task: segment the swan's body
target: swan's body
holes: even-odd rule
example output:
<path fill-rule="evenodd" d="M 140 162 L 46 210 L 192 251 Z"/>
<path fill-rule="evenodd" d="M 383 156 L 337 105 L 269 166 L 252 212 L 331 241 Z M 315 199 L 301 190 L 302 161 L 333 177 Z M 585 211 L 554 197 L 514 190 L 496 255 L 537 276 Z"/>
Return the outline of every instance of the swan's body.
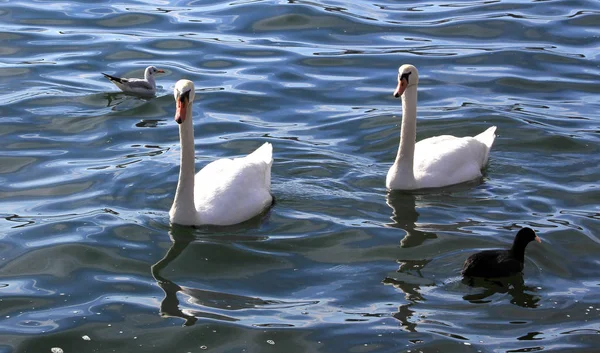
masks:
<path fill-rule="evenodd" d="M 113 76 L 103 73 L 102 73 L 106 78 L 117 86 L 121 90 L 126 93 L 130 93 L 144 95 L 155 95 L 156 91 L 156 85 L 154 75 L 158 73 L 164 73 L 164 71 L 152 66 L 145 68 L 144 79 L 132 78 L 124 78 Z"/>
<path fill-rule="evenodd" d="M 409 190 L 441 187 L 465 182 L 481 177 L 481 169 L 486 165 L 490 149 L 494 141 L 496 127 L 492 126 L 482 133 L 474 137 L 457 137 L 446 135 L 433 137 L 422 140 L 415 144 L 416 134 L 416 114 L 418 75 L 417 69 L 411 65 L 404 65 L 399 68 L 398 87 L 393 95 L 397 97 L 401 95 L 403 112 L 400 144 L 396 160 L 388 172 L 386 180 L 386 188 L 394 190 Z"/>
<path fill-rule="evenodd" d="M 212 162 L 207 165 L 195 175 L 194 140 L 192 117 L 192 104 L 194 97 L 194 86 L 192 82 L 187 80 L 179 80 L 175 87 L 174 94 L 177 105 L 175 119 L 179 125 L 181 149 L 181 156 L 180 173 L 175 198 L 169 214 L 171 223 L 186 225 L 230 225 L 240 223 L 261 213 L 272 204 L 272 196 L 270 192 L 272 156 L 272 147 L 270 143 L 266 143 L 246 157 L 230 159 L 220 159 Z"/>

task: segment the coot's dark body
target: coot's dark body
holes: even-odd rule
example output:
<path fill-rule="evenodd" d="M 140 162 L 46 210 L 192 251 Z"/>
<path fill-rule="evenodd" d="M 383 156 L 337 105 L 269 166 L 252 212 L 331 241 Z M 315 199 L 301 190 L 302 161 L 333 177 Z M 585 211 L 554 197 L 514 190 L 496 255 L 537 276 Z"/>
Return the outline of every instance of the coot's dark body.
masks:
<path fill-rule="evenodd" d="M 462 271 L 462 275 L 466 277 L 483 277 L 487 278 L 512 276 L 522 271 L 524 264 L 524 255 L 525 249 L 528 243 L 534 240 L 541 242 L 540 238 L 536 236 L 535 232 L 529 228 L 523 228 L 517 234 L 510 250 L 487 250 L 471 255 L 465 262 Z"/>

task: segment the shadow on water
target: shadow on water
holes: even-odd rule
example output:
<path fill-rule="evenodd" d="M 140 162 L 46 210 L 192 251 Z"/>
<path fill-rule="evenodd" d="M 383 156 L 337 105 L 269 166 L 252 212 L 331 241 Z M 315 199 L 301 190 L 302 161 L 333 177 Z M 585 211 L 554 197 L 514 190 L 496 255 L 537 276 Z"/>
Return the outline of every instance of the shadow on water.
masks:
<path fill-rule="evenodd" d="M 399 266 L 396 275 L 387 277 L 381 282 L 385 285 L 391 285 L 402 292 L 407 303 L 399 305 L 397 311 L 391 315 L 400 321 L 402 328 L 409 332 L 417 332 L 417 326 L 421 324 L 436 324 L 436 320 L 426 319 L 424 314 L 417 307 L 429 301 L 429 306 L 436 305 L 436 291 L 443 291 L 444 295 L 448 295 L 448 291 L 453 292 L 457 291 L 466 302 L 477 304 L 485 304 L 493 302 L 492 297 L 496 294 L 503 295 L 507 293 L 510 297 L 510 304 L 526 308 L 537 308 L 541 299 L 535 287 L 525 285 L 522 273 L 511 277 L 490 279 L 476 278 L 462 278 L 461 282 L 457 276 L 452 279 L 446 279 L 440 278 L 432 279 L 431 275 L 425 276 L 421 271 L 436 259 L 423 259 L 421 260 L 398 260 Z M 466 338 L 459 335 L 446 333 L 440 331 L 436 333 L 452 336 L 453 338 L 466 340 Z M 430 293 L 429 298 L 423 293 Z M 459 283 L 466 285 L 462 287 Z"/>
<path fill-rule="evenodd" d="M 95 93 L 83 96 L 78 98 L 82 104 L 96 107 L 100 107 L 113 108 L 113 109 L 125 103 L 132 103 L 136 102 L 141 103 L 148 102 L 156 97 L 148 97 L 131 95 L 121 92 L 103 92 L 101 93 Z"/>
<path fill-rule="evenodd" d="M 410 332 L 416 332 L 417 323 L 412 321 L 415 311 L 410 308 L 417 303 L 426 301 L 421 292 L 421 287 L 431 287 L 437 285 L 432 281 L 427 279 L 422 275 L 421 270 L 432 260 L 399 260 L 400 265 L 395 278 L 386 277 L 381 283 L 394 286 L 405 294 L 405 299 L 410 303 L 400 305 L 397 312 L 392 315 L 400 321 L 403 328 Z"/>
<path fill-rule="evenodd" d="M 180 256 L 193 242 L 229 243 L 239 241 L 264 241 L 268 237 L 253 237 L 231 234 L 208 235 L 200 234 L 214 227 L 203 227 L 200 233 L 193 231 L 188 227 L 174 226 L 169 232 L 172 244 L 165 256 L 151 267 L 151 273 L 165 294 L 160 306 L 160 314 L 164 317 L 176 317 L 184 319 L 184 326 L 190 326 L 195 324 L 199 318 L 210 319 L 231 322 L 240 321 L 240 318 L 234 317 L 233 312 L 251 309 L 278 309 L 314 304 L 314 302 L 286 302 L 278 300 L 265 300 L 260 298 L 204 289 L 181 286 L 160 273 Z M 186 302 L 197 308 L 182 310 L 178 297 L 178 293 L 182 294 L 187 297 Z"/>
<path fill-rule="evenodd" d="M 405 230 L 406 234 L 400 243 L 403 248 L 408 248 L 420 245 L 428 239 L 434 239 L 438 237 L 434 233 L 421 231 L 416 229 L 416 225 L 419 215 L 416 209 L 416 196 L 412 193 L 397 191 L 389 191 L 386 197 L 387 204 L 392 208 L 393 212 L 391 219 L 395 222 L 388 224 L 391 227 L 399 228 Z"/>
<path fill-rule="evenodd" d="M 103 93 L 102 96 L 106 101 L 106 107 L 116 107 L 121 104 L 128 100 L 132 99 L 132 98 L 123 93 Z"/>
<path fill-rule="evenodd" d="M 422 207 L 427 205 L 427 199 L 438 200 L 440 195 L 447 197 L 469 191 L 484 182 L 483 178 L 478 178 L 473 180 L 462 183 L 440 188 L 421 189 L 413 191 L 392 190 L 387 192 L 386 198 L 386 202 L 393 212 L 391 219 L 394 223 L 388 223 L 387 226 L 402 229 L 406 231 L 406 235 L 401 241 L 401 247 L 408 248 L 418 246 L 422 244 L 429 239 L 437 239 L 436 233 L 418 230 L 416 225 L 419 215 L 417 211 L 417 199 Z M 432 223 L 429 227 L 435 227 Z"/>
<path fill-rule="evenodd" d="M 437 257 L 431 258 L 424 254 L 421 258 L 405 259 L 397 259 L 399 266 L 395 274 L 387 277 L 381 282 L 385 285 L 390 285 L 399 290 L 404 294 L 405 303 L 399 305 L 397 311 L 391 315 L 400 322 L 402 328 L 409 332 L 419 332 L 418 326 L 423 325 L 429 327 L 445 327 L 445 322 L 428 318 L 427 309 L 423 313 L 421 305 L 433 306 L 437 305 L 438 299 L 437 293 L 442 292 L 447 295 L 449 291 L 458 294 L 457 298 L 472 303 L 490 303 L 494 294 L 508 294 L 510 298 L 510 303 L 517 306 L 528 308 L 537 308 L 540 300 L 535 288 L 526 286 L 522 275 L 492 280 L 477 279 L 463 280 L 463 284 L 469 285 L 470 287 L 460 285 L 460 278 L 444 280 L 446 273 L 441 277 L 426 273 L 423 269 L 427 266 L 433 266 L 432 271 L 447 260 Z M 403 229 L 406 233 L 400 244 L 402 248 L 417 248 L 427 241 L 438 238 L 437 233 L 419 230 L 423 225 L 418 225 L 419 213 L 417 209 L 417 204 L 427 204 L 423 201 L 432 192 L 439 195 L 440 189 L 418 193 L 397 191 L 388 192 L 386 201 L 393 211 L 391 218 L 392 222 L 388 226 Z M 461 192 L 466 188 L 470 188 L 478 181 L 453 186 L 450 190 L 445 189 L 443 193 Z M 430 331 L 464 341 L 468 339 L 455 333 L 442 332 L 445 330 Z M 426 227 L 435 229 L 435 225 L 429 223 Z"/>
<path fill-rule="evenodd" d="M 492 301 L 490 297 L 497 293 L 502 294 L 508 294 L 513 298 L 509 301 L 515 305 L 527 308 L 536 308 L 540 300 L 540 296 L 531 294 L 526 292 L 535 292 L 536 288 L 525 285 L 523 275 L 524 274 L 520 273 L 510 277 L 489 279 L 483 278 L 474 278 L 468 277 L 462 279 L 462 283 L 474 288 L 479 288 L 483 289 L 479 293 L 475 293 L 464 295 L 463 299 L 472 303 L 488 303 Z"/>
<path fill-rule="evenodd" d="M 170 230 L 169 235 L 173 242 L 171 246 L 163 258 L 156 263 L 151 268 L 151 272 L 157 283 L 164 292 L 165 296 L 161 303 L 160 312 L 161 316 L 175 317 L 179 317 L 185 320 L 184 326 L 191 326 L 198 320 L 195 316 L 184 313 L 179 307 L 179 301 L 177 297 L 177 292 L 182 291 L 182 287 L 162 276 L 160 272 L 165 268 L 173 261 L 182 254 L 182 253 L 195 238 L 191 232 L 182 232 L 176 238 Z"/>
<path fill-rule="evenodd" d="M 150 127 L 155 127 L 157 119 L 164 119 L 167 115 L 164 109 L 166 102 L 170 97 L 141 96 L 128 94 L 121 92 L 102 92 L 100 93 L 94 93 L 74 98 L 67 97 L 66 100 L 73 100 L 82 107 L 76 111 L 78 115 L 89 116 L 96 116 L 100 113 L 107 116 L 113 114 L 137 117 L 143 117 L 144 120 L 148 120 Z"/>
<path fill-rule="evenodd" d="M 403 292 L 408 303 L 399 306 L 397 312 L 392 315 L 400 321 L 403 328 L 410 332 L 417 332 L 416 328 L 417 323 L 413 321 L 413 316 L 416 312 L 410 308 L 417 303 L 426 301 L 421 292 L 422 286 L 435 286 L 434 282 L 424 277 L 421 271 L 432 259 L 424 259 L 422 260 L 398 260 L 399 266 L 395 278 L 387 277 L 381 282 L 386 285 L 391 285 Z M 422 244 L 429 239 L 436 239 L 437 235 L 432 232 L 427 232 L 418 230 L 416 225 L 419 215 L 416 208 L 416 194 L 410 192 L 400 191 L 389 191 L 386 196 L 386 203 L 391 207 L 393 211 L 391 219 L 395 223 L 389 223 L 388 226 L 403 229 L 406 233 L 404 237 L 400 242 L 401 248 L 407 248 L 416 247 Z"/>

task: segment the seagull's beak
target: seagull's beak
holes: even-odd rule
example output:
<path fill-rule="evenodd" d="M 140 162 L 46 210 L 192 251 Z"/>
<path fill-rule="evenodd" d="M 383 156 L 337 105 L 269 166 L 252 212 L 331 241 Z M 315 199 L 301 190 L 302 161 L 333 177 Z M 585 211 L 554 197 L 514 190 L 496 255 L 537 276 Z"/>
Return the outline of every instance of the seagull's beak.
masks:
<path fill-rule="evenodd" d="M 176 111 L 174 119 L 178 124 L 182 124 L 185 121 L 187 113 L 188 97 L 186 94 L 180 96 L 177 100 L 176 104 Z"/>
<path fill-rule="evenodd" d="M 404 92 L 407 86 L 408 86 L 408 82 L 405 78 L 401 78 L 398 83 L 398 85 L 393 95 L 397 98 L 401 96 Z"/>
<path fill-rule="evenodd" d="M 539 236 L 536 235 L 535 240 L 539 243 L 541 243 L 541 238 L 540 240 Z"/>
<path fill-rule="evenodd" d="M 155 72 L 160 73 L 165 73 L 165 71 L 161 69 L 159 69 Z"/>

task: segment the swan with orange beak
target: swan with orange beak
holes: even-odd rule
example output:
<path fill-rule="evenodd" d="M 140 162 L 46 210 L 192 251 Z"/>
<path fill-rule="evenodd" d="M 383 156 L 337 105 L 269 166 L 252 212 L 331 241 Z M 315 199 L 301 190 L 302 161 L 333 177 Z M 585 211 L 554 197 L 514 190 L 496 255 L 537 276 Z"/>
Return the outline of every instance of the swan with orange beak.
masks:
<path fill-rule="evenodd" d="M 179 178 L 173 203 L 169 213 L 171 223 L 190 226 L 209 225 L 231 225 L 240 223 L 261 214 L 271 206 L 273 198 L 270 192 L 271 180 L 271 168 L 273 161 L 271 144 L 267 142 L 247 156 L 236 158 L 226 158 L 215 160 L 207 165 L 195 175 L 195 151 L 194 126 L 192 122 L 192 108 L 195 95 L 193 82 L 188 80 L 180 80 L 175 84 L 174 95 L 176 103 L 176 109 L 174 119 L 179 126 L 181 153 Z"/>
<path fill-rule="evenodd" d="M 490 150 L 494 141 L 496 127 L 492 126 L 483 132 L 473 137 L 457 137 L 449 135 L 434 136 L 422 140 L 416 143 L 417 101 L 417 89 L 419 81 L 419 75 L 416 66 L 405 64 L 398 69 L 398 84 L 393 94 L 396 98 L 401 97 L 402 103 L 402 122 L 400 134 L 400 143 L 395 160 L 388 172 L 386 180 L 386 187 L 391 190 L 409 190 L 442 187 L 465 182 L 482 177 L 481 171 L 487 163 Z"/>

